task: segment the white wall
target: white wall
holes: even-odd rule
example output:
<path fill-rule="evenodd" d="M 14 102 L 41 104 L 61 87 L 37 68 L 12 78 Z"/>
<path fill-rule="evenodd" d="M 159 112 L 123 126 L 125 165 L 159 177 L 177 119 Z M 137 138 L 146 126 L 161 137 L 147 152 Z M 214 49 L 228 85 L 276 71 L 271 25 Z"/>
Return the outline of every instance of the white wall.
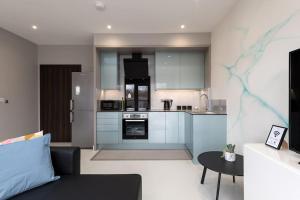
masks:
<path fill-rule="evenodd" d="M 42 46 L 38 46 L 38 64 L 39 66 L 43 64 L 58 64 L 56 65 L 65 64 L 80 64 L 82 68 L 82 72 L 93 72 L 94 70 L 94 63 L 93 65 L 94 59 L 94 51 L 93 46 L 89 45 L 40 45 Z M 39 102 L 40 104 L 39 95 L 39 79 L 38 81 L 38 113 L 40 113 L 40 109 Z M 38 119 L 40 125 L 40 116 Z M 39 72 L 39 68 L 41 67 L 38 67 L 38 74 Z M 87 136 L 90 137 L 92 136 Z"/>
<path fill-rule="evenodd" d="M 228 143 L 234 143 L 238 144 L 238 150 L 241 151 L 242 144 L 250 142 L 264 142 L 267 136 L 272 124 L 288 126 L 288 84 L 289 52 L 300 47 L 300 0 L 241 0 L 219 26 L 212 32 L 212 73 L 211 81 L 212 87 L 212 98 L 227 98 L 228 124 Z"/>
<path fill-rule="evenodd" d="M 37 86 L 37 46 L 32 43 L 1 28 L 0 29 L 0 92 L 0 96 L 8 99 L 10 103 L 6 104 L 0 103 L 0 141 L 5 139 L 22 135 L 35 131 L 37 131 L 38 127 Z"/>

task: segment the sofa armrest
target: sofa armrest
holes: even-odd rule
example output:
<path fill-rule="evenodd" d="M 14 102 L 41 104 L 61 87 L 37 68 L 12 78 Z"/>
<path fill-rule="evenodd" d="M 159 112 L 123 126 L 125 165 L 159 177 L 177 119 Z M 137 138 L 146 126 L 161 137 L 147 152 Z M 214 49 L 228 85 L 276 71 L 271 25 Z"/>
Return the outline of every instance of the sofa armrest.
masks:
<path fill-rule="evenodd" d="M 51 147 L 51 154 L 52 162 L 54 169 L 56 175 L 79 175 L 80 173 L 80 148 L 78 147 Z"/>

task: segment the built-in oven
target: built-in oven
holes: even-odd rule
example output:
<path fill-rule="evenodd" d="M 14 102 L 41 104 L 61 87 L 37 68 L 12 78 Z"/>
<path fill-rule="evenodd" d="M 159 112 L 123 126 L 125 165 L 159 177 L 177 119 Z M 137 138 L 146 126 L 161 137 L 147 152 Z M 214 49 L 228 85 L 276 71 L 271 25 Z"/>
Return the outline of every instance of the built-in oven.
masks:
<path fill-rule="evenodd" d="M 148 114 L 146 113 L 124 113 L 123 116 L 123 139 L 148 139 Z"/>

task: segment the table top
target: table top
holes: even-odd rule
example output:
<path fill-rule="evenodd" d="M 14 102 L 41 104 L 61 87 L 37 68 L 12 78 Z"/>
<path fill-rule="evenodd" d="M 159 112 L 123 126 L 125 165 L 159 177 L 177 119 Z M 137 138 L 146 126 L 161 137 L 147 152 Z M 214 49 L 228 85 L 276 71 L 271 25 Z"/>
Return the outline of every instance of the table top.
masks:
<path fill-rule="evenodd" d="M 199 155 L 198 158 L 199 163 L 203 165 L 205 167 L 216 172 L 229 175 L 238 176 L 243 176 L 244 167 L 243 164 L 243 156 L 236 154 L 236 161 L 234 162 L 230 162 L 221 157 L 223 154 L 223 152 L 217 151 L 209 151 L 211 152 L 206 152 Z"/>

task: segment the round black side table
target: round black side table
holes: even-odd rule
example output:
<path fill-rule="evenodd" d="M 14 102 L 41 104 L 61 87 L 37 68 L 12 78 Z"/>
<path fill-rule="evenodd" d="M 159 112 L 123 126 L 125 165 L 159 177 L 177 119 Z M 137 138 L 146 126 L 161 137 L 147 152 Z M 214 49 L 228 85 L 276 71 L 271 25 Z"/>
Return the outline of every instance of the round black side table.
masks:
<path fill-rule="evenodd" d="M 235 182 L 235 176 L 243 176 L 244 172 L 243 161 L 243 156 L 236 154 L 236 161 L 234 162 L 229 162 L 222 158 L 223 152 L 217 151 L 210 151 L 212 152 L 207 152 L 203 153 L 198 156 L 198 161 L 201 165 L 205 166 L 204 167 L 201 180 L 201 184 L 203 184 L 205 179 L 206 172 L 207 168 L 218 173 L 218 180 L 216 196 L 216 200 L 218 200 L 219 196 L 220 185 L 221 179 L 221 174 L 232 175 L 233 177 L 233 182 Z"/>

